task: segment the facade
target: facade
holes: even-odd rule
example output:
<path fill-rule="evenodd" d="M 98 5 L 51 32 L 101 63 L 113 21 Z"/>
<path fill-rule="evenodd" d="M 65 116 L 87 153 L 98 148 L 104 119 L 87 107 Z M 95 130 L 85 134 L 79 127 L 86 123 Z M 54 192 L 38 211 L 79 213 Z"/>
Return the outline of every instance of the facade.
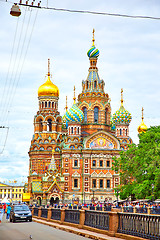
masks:
<path fill-rule="evenodd" d="M 114 201 L 116 198 L 114 193 L 116 188 L 120 183 L 119 174 L 112 170 L 112 159 L 114 156 L 118 157 L 120 152 L 127 149 L 132 140 L 129 136 L 129 126 L 131 119 L 131 114 L 123 107 L 123 89 L 121 89 L 121 104 L 119 109 L 111 116 L 111 105 L 109 95 L 104 91 L 105 81 L 100 79 L 97 66 L 97 62 L 99 54 L 99 50 L 95 47 L 94 30 L 93 35 L 92 45 L 87 54 L 89 58 L 90 64 L 86 80 L 82 82 L 82 91 L 78 96 L 78 100 L 76 103 L 75 91 L 74 87 L 74 93 L 73 104 L 69 111 L 66 102 L 66 114 L 62 117 L 59 112 L 58 107 L 59 91 L 57 86 L 53 84 L 50 78 L 50 63 L 48 63 L 48 76 L 47 80 L 38 90 L 39 109 L 34 118 L 34 133 L 29 152 L 29 164 L 28 191 L 31 196 L 30 203 L 51 204 L 61 202 L 68 202 L 81 203 L 95 201 Z"/>
<path fill-rule="evenodd" d="M 24 190 L 24 186 L 15 186 L 2 183 L 0 183 L 0 201 L 4 199 L 5 198 L 6 198 L 11 202 L 19 201 L 22 202 L 22 198 Z"/>

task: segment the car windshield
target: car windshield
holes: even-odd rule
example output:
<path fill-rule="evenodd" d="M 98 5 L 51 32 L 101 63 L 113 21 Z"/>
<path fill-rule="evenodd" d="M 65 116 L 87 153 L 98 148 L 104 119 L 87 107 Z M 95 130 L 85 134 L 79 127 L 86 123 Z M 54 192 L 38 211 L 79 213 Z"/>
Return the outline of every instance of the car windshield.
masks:
<path fill-rule="evenodd" d="M 17 211 L 29 211 L 29 210 L 28 206 L 24 205 L 18 205 L 14 207 L 14 210 Z"/>

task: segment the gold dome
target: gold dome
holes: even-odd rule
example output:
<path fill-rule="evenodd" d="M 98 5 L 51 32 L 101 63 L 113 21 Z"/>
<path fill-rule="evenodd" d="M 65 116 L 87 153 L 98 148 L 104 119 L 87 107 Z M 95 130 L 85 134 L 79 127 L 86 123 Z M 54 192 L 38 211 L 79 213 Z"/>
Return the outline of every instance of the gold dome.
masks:
<path fill-rule="evenodd" d="M 144 122 L 143 119 L 142 121 L 137 130 L 138 130 L 139 134 L 143 132 L 146 132 L 147 131 L 147 127 Z"/>
<path fill-rule="evenodd" d="M 38 97 L 45 96 L 52 96 L 59 97 L 59 90 L 57 86 L 52 83 L 50 79 L 50 75 L 48 75 L 47 81 L 42 85 L 39 87 L 38 92 Z"/>
<path fill-rule="evenodd" d="M 143 132 L 146 132 L 147 131 L 147 127 L 144 122 L 143 119 L 144 119 L 143 115 L 143 112 L 144 110 L 142 106 L 142 121 L 138 128 L 137 129 L 139 134 Z"/>

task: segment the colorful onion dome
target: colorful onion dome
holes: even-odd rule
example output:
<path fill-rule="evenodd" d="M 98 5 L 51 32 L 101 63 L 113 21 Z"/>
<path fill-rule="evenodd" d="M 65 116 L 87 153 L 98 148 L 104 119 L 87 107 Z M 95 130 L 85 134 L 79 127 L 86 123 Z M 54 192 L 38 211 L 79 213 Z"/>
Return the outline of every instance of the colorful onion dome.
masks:
<path fill-rule="evenodd" d="M 115 130 L 116 129 L 115 124 L 113 120 L 113 116 L 111 116 L 110 125 L 111 123 L 111 130 Z"/>
<path fill-rule="evenodd" d="M 141 132 L 146 132 L 147 131 L 147 127 L 144 122 L 143 119 L 144 119 L 143 114 L 143 112 L 144 110 L 142 106 L 142 122 L 141 123 L 137 129 L 139 134 L 143 133 Z"/>
<path fill-rule="evenodd" d="M 121 105 L 119 109 L 119 110 L 116 111 L 113 115 L 113 121 L 115 125 L 118 124 L 129 124 L 131 121 L 132 117 L 130 113 L 124 108 L 123 103 L 123 89 L 121 89 Z"/>
<path fill-rule="evenodd" d="M 93 33 L 92 46 L 88 51 L 87 54 L 89 58 L 98 58 L 99 54 L 99 50 L 95 47 L 94 42 L 95 42 L 94 35 L 95 30 L 93 28 Z"/>
<path fill-rule="evenodd" d="M 50 79 L 50 61 L 48 58 L 48 77 L 46 82 L 39 87 L 38 92 L 38 97 L 45 96 L 52 96 L 59 97 L 59 90 L 57 86 L 53 84 L 51 80 Z"/>
<path fill-rule="evenodd" d="M 98 58 L 99 54 L 99 50 L 94 46 L 93 46 L 88 50 L 87 54 L 89 58 Z"/>
<path fill-rule="evenodd" d="M 65 118 L 67 122 L 82 122 L 84 118 L 83 112 L 80 110 L 76 104 L 75 102 L 72 107 L 68 110 L 67 111 L 65 115 Z"/>

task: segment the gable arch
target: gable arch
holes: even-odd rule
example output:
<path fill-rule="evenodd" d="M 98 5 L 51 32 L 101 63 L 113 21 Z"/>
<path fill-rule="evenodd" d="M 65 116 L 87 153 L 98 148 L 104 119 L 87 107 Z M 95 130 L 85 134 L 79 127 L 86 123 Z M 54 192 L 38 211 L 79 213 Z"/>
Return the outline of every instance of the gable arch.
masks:
<path fill-rule="evenodd" d="M 116 138 L 112 135 L 110 133 L 103 131 L 99 131 L 101 132 L 97 132 L 86 138 L 85 143 L 84 141 L 84 146 L 85 148 L 94 149 L 116 149 L 120 150 L 120 144 L 117 138 Z"/>
<path fill-rule="evenodd" d="M 93 109 L 96 107 L 98 107 L 100 111 L 104 110 L 104 106 L 100 103 L 97 101 L 95 101 L 91 106 L 90 108 Z"/>

